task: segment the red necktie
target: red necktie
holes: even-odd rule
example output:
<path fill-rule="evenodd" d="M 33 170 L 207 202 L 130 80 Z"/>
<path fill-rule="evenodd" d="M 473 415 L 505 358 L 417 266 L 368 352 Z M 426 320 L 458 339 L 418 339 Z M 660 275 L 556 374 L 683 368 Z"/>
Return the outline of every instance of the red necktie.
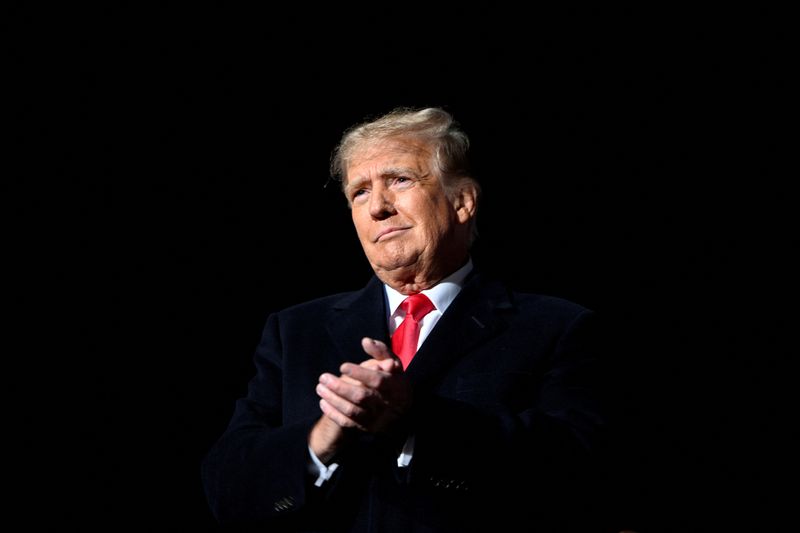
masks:
<path fill-rule="evenodd" d="M 391 339 L 392 347 L 393 352 L 399 357 L 404 369 L 408 366 L 416 352 L 419 338 L 420 326 L 419 321 L 435 307 L 428 297 L 421 293 L 417 293 L 406 298 L 399 306 L 406 312 L 406 316 L 395 332 Z"/>

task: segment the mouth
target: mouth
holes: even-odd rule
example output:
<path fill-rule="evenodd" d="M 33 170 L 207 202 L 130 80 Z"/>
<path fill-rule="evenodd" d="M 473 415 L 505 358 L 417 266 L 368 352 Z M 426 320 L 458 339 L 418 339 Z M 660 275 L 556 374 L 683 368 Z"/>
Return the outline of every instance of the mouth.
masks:
<path fill-rule="evenodd" d="M 378 233 L 374 240 L 377 243 L 392 237 L 410 228 L 411 227 L 390 227 L 382 230 Z"/>

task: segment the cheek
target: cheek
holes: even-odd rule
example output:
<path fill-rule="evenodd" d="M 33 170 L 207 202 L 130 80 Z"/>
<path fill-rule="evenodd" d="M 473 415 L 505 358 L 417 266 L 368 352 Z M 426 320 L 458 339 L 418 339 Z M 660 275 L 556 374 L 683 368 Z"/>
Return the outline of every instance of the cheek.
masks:
<path fill-rule="evenodd" d="M 453 213 L 449 204 L 442 202 L 430 205 L 425 217 L 426 221 L 427 231 L 434 234 L 440 234 L 447 233 L 453 222 Z"/>

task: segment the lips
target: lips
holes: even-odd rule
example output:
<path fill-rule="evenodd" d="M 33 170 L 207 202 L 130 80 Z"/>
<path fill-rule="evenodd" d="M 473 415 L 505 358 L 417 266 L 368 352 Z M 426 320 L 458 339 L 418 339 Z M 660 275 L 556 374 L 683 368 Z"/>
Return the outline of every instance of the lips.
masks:
<path fill-rule="evenodd" d="M 380 231 L 375 238 L 373 242 L 378 242 L 385 239 L 389 238 L 397 233 L 411 228 L 404 226 L 402 227 L 392 227 L 386 228 Z"/>

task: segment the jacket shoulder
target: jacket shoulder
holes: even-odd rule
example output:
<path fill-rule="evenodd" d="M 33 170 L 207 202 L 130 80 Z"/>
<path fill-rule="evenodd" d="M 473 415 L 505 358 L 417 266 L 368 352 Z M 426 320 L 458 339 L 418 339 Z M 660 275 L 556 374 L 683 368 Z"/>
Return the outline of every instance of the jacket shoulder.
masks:
<path fill-rule="evenodd" d="M 382 283 L 374 276 L 366 286 L 358 290 L 340 292 L 301 302 L 294 304 L 276 312 L 276 314 L 282 318 L 308 317 L 327 313 L 332 310 L 353 307 L 359 307 L 368 301 L 373 302 L 378 298 L 382 298 Z"/>

